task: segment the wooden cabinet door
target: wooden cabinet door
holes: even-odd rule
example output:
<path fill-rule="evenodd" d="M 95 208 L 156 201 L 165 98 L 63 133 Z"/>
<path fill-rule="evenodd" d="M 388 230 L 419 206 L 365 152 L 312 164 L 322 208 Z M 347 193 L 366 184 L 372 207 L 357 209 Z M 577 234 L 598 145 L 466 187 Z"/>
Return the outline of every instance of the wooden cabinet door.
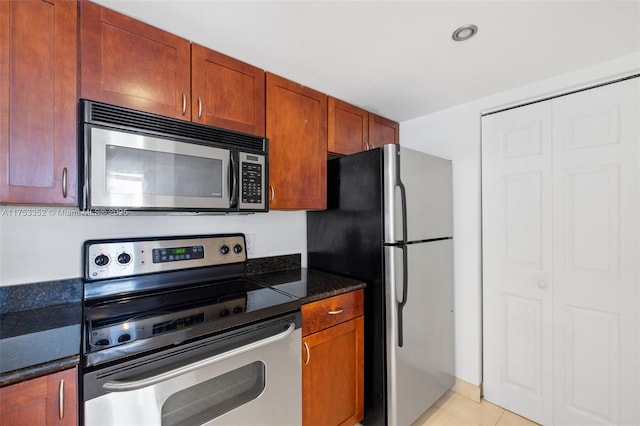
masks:
<path fill-rule="evenodd" d="M 0 203 L 63 204 L 76 205 L 77 51 L 77 6 L 75 2 L 54 0 L 42 1 L 11 1 L 1 0 L 0 5 Z"/>
<path fill-rule="evenodd" d="M 193 43 L 191 47 L 192 75 L 192 121 L 200 123 L 261 136 L 265 136 L 265 72 L 258 68 Z"/>
<path fill-rule="evenodd" d="M 399 123 L 393 121 L 370 113 L 369 116 L 369 148 L 378 148 L 385 144 L 395 144 L 399 143 Z"/>
<path fill-rule="evenodd" d="M 186 40 L 121 14 L 86 1 L 82 1 L 80 14 L 81 28 L 81 97 L 88 99 L 187 120 L 191 120 L 190 103 L 190 43 Z"/>
<path fill-rule="evenodd" d="M 329 96 L 328 101 L 328 152 L 341 155 L 348 155 L 368 149 L 369 144 L 368 139 L 369 135 L 368 118 L 368 113 L 367 111 Z"/>
<path fill-rule="evenodd" d="M 363 349 L 364 339 L 363 335 L 364 317 L 360 316 L 354 319 L 307 336 L 303 338 L 303 426 L 335 426 L 339 425 L 352 426 L 364 418 L 363 394 L 364 390 L 364 354 Z"/>
<path fill-rule="evenodd" d="M 267 110 L 267 136 L 269 140 L 269 167 L 271 194 L 270 209 L 326 209 L 327 118 L 327 96 L 314 90 L 267 72 L 266 104 Z"/>
<path fill-rule="evenodd" d="M 76 368 L 29 380 L 0 389 L 0 424 L 16 426 L 25 425 L 74 426 L 78 424 L 77 414 L 78 410 Z"/>

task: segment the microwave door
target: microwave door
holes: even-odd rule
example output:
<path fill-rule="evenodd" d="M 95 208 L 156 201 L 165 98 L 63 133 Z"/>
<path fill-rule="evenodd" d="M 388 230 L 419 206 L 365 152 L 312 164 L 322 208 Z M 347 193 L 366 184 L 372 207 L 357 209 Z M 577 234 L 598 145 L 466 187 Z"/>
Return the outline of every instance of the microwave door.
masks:
<path fill-rule="evenodd" d="M 92 127 L 90 131 L 89 208 L 128 208 L 142 210 L 160 210 L 179 209 L 190 210 L 201 209 L 218 210 L 229 209 L 231 205 L 230 183 L 231 151 L 223 149 L 162 138 L 97 127 Z"/>

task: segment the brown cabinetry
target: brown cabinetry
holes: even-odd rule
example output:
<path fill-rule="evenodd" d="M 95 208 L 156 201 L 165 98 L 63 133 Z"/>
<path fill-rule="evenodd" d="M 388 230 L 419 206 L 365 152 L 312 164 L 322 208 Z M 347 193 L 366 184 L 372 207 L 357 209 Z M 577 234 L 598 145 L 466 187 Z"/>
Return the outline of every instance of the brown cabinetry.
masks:
<path fill-rule="evenodd" d="M 80 43 L 81 47 L 81 97 L 93 100 L 158 114 L 187 120 L 191 120 L 190 101 L 190 42 L 174 35 L 93 3 L 82 0 L 81 7 Z"/>
<path fill-rule="evenodd" d="M 369 148 L 376 148 L 386 144 L 395 144 L 399 143 L 399 123 L 393 121 L 377 115 L 370 113 L 368 122 L 369 124 Z"/>
<path fill-rule="evenodd" d="M 368 149 L 368 137 L 369 133 L 368 120 L 369 113 L 367 111 L 332 97 L 328 97 L 328 152 L 333 154 L 344 155 L 348 155 Z"/>
<path fill-rule="evenodd" d="M 399 123 L 395 122 L 329 96 L 328 103 L 328 152 L 332 154 L 347 155 L 366 150 L 379 147 L 386 144 L 399 142 Z"/>
<path fill-rule="evenodd" d="M 262 136 L 265 134 L 265 74 L 262 70 L 189 41 L 129 17 L 87 1 L 81 1 L 81 97 L 134 109 Z"/>
<path fill-rule="evenodd" d="M 314 90 L 270 73 L 266 75 L 266 117 L 267 121 L 266 134 L 269 140 L 270 209 L 326 209 L 326 170 L 327 148 L 327 96 Z"/>
<path fill-rule="evenodd" d="M 77 3 L 70 1 L 13 1 L 1 0 L 0 5 L 0 202 L 19 204 L 76 204 L 76 165 L 77 38 Z"/>
<path fill-rule="evenodd" d="M 303 426 L 332 426 L 336 425 L 352 426 L 364 418 L 364 343 L 363 290 L 357 291 L 329 298 L 302 306 L 303 345 L 302 350 L 303 376 Z"/>
<path fill-rule="evenodd" d="M 265 136 L 265 72 L 260 69 L 196 44 L 192 44 L 192 121 L 261 136 Z"/>
<path fill-rule="evenodd" d="M 24 425 L 71 426 L 78 424 L 77 414 L 78 410 L 76 368 L 29 380 L 0 389 L 0 424 L 16 426 Z"/>

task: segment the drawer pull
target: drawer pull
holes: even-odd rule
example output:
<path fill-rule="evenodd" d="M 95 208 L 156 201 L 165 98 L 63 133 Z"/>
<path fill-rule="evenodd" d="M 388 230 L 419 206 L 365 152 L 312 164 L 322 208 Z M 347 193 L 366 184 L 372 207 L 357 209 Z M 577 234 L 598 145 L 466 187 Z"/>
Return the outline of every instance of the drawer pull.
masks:
<path fill-rule="evenodd" d="M 63 198 L 67 198 L 67 179 L 68 181 L 67 175 L 68 177 L 67 167 L 64 167 L 62 173 L 62 192 Z"/>
<path fill-rule="evenodd" d="M 328 314 L 331 315 L 336 315 L 341 313 L 345 310 L 343 309 L 338 309 L 340 310 L 329 311 Z"/>
<path fill-rule="evenodd" d="M 306 352 L 306 357 L 305 366 L 309 364 L 310 360 L 310 352 L 309 347 L 307 343 L 308 342 L 303 342 Z"/>
<path fill-rule="evenodd" d="M 61 379 L 59 385 L 59 420 L 63 420 L 64 418 L 64 379 Z"/>
<path fill-rule="evenodd" d="M 185 92 L 183 92 L 182 95 L 182 115 L 184 116 L 186 115 L 187 105 L 187 97 Z"/>

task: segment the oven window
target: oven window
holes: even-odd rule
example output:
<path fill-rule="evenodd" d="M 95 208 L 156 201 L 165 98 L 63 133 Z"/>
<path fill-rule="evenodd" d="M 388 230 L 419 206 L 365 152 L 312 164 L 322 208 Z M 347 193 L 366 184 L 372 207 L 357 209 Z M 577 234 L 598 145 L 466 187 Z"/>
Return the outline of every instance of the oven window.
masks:
<path fill-rule="evenodd" d="M 263 362 L 257 361 L 183 390 L 169 397 L 163 405 L 162 410 L 162 426 L 180 426 L 201 425 L 257 398 L 263 391 L 265 387 L 265 366 Z"/>
<path fill-rule="evenodd" d="M 223 161 L 219 159 L 201 157 L 111 145 L 106 145 L 106 193 L 111 194 L 120 194 L 162 196 L 206 197 L 221 198 L 223 194 Z"/>

